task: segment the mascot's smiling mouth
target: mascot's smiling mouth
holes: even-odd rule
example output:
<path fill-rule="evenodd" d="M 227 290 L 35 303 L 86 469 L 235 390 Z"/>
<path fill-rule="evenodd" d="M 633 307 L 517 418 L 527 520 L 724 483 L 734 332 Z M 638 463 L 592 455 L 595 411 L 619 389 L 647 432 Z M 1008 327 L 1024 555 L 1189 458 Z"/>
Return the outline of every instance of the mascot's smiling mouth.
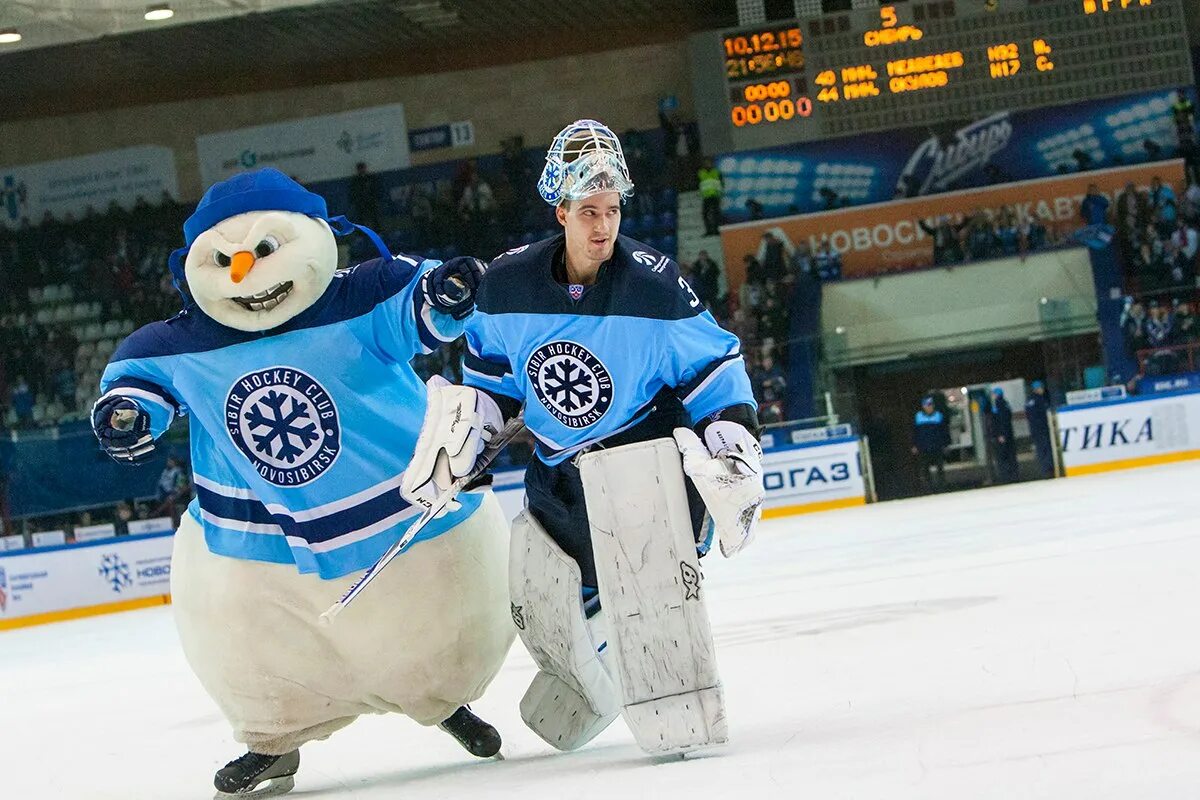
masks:
<path fill-rule="evenodd" d="M 247 297 L 235 297 L 229 298 L 249 311 L 267 311 L 275 308 L 285 300 L 293 288 L 293 281 L 288 281 L 276 285 L 266 290 Z"/>

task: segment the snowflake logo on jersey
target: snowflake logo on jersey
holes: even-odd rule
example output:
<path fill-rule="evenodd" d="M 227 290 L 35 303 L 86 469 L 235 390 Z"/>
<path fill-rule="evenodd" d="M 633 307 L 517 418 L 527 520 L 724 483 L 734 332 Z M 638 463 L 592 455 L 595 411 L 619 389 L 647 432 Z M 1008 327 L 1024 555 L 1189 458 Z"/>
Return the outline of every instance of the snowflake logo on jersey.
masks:
<path fill-rule="evenodd" d="M 311 482 L 326 472 L 340 454 L 340 428 L 337 408 L 328 392 L 310 375 L 290 367 L 271 367 L 246 374 L 233 383 L 225 403 L 225 417 L 227 430 L 234 444 L 250 461 L 260 476 L 277 486 L 300 486 Z"/>
<path fill-rule="evenodd" d="M 598 422 L 612 405 L 613 387 L 610 373 L 602 362 L 586 348 L 574 342 L 560 341 L 544 345 L 535 350 L 527 362 L 526 373 L 536 396 L 546 410 L 565 426 L 574 429 L 585 428 Z"/>
<path fill-rule="evenodd" d="M 129 565 L 115 553 L 102 556 L 101 563 L 98 571 L 100 575 L 115 593 L 121 593 L 123 589 L 131 585 L 132 581 Z"/>

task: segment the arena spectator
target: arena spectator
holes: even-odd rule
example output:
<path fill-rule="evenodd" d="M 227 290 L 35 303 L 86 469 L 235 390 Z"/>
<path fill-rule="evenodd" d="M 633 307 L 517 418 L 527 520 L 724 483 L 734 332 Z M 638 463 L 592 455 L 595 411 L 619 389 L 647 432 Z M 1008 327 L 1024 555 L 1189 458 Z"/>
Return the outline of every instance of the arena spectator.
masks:
<path fill-rule="evenodd" d="M 783 407 L 786 396 L 787 381 L 782 369 L 776 364 L 773 356 L 769 351 L 763 354 L 760 365 L 754 369 L 751 377 L 752 387 L 759 404 L 760 421 L 765 424 L 783 421 Z"/>
<path fill-rule="evenodd" d="M 998 256 L 1017 256 L 1021 248 L 1018 228 L 1013 210 L 1006 205 L 1001 210 L 993 227 L 993 238 Z"/>
<path fill-rule="evenodd" d="M 1018 225 L 1018 234 L 1020 238 L 1020 254 L 1022 258 L 1030 252 L 1039 250 L 1047 246 L 1048 240 L 1046 227 L 1040 219 L 1031 215 L 1022 215 Z"/>
<path fill-rule="evenodd" d="M 1182 219 L 1178 220 L 1176 229 L 1171 238 L 1171 251 L 1174 262 L 1174 273 L 1177 284 L 1188 283 L 1196 273 L 1197 253 L 1200 248 L 1200 234 L 1194 226 Z"/>
<path fill-rule="evenodd" d="M 1013 428 L 1011 407 L 1005 398 L 1003 388 L 998 386 L 992 388 L 990 402 L 986 410 L 986 427 L 995 463 L 996 479 L 998 483 L 1010 483 L 1017 480 L 1017 462 Z"/>
<path fill-rule="evenodd" d="M 960 235 L 965 222 L 953 223 L 949 214 L 943 214 L 937 218 L 936 223 L 932 224 L 926 220 L 919 220 L 920 228 L 933 239 L 933 261 L 935 266 L 943 266 L 961 263 L 964 257 Z"/>
<path fill-rule="evenodd" d="M 1034 379 L 1031 383 L 1025 406 L 1025 412 L 1039 467 L 1042 477 L 1049 478 L 1054 477 L 1053 449 L 1048 417 L 1048 413 L 1050 406 L 1043 381 Z"/>
<path fill-rule="evenodd" d="M 1154 176 L 1151 181 L 1149 196 L 1149 202 L 1153 222 L 1160 238 L 1165 239 L 1169 237 L 1175 228 L 1177 217 L 1177 202 L 1175 193 L 1171 186 L 1163 182 L 1159 176 Z"/>
<path fill-rule="evenodd" d="M 1135 302 L 1130 298 L 1121 319 L 1121 325 L 1127 346 L 1131 352 L 1135 353 L 1146 346 L 1146 334 L 1145 329 L 1146 317 L 1144 304 Z"/>
<path fill-rule="evenodd" d="M 706 236 L 714 236 L 719 234 L 719 227 L 721 219 L 721 201 L 724 185 L 723 177 L 718 169 L 714 165 L 711 158 L 706 158 L 698 172 L 699 190 L 702 201 L 702 218 Z"/>
<path fill-rule="evenodd" d="M 23 375 L 18 375 L 11 391 L 11 407 L 16 416 L 18 427 L 30 427 L 33 423 L 33 411 L 35 403 L 34 393 Z"/>
<path fill-rule="evenodd" d="M 1200 339 L 1200 331 L 1197 327 L 1196 318 L 1192 313 L 1191 303 L 1183 301 L 1178 304 L 1175 312 L 1171 342 L 1175 345 L 1193 345 Z"/>
<path fill-rule="evenodd" d="M 1149 221 L 1149 202 L 1146 195 L 1138 191 L 1134 183 L 1128 182 L 1117 198 L 1115 225 L 1118 243 L 1125 263 L 1132 263 L 1135 251 L 1137 237 Z"/>
<path fill-rule="evenodd" d="M 757 258 L 762 268 L 764 280 L 770 282 L 781 281 L 787 270 L 787 254 L 784 241 L 773 228 L 763 233 L 760 242 L 757 253 Z"/>
<path fill-rule="evenodd" d="M 1098 225 L 1105 224 L 1108 220 L 1109 199 L 1101 193 L 1097 184 L 1093 183 L 1088 186 L 1087 192 L 1081 204 L 1081 214 L 1086 225 Z"/>
<path fill-rule="evenodd" d="M 706 250 L 701 250 L 691 269 L 690 284 L 703 305 L 710 310 L 716 309 L 720 300 L 721 284 L 721 267 L 714 261 Z"/>
<path fill-rule="evenodd" d="M 842 275 L 842 262 L 841 255 L 832 246 L 828 235 L 823 235 L 817 250 L 813 257 L 813 266 L 819 278 L 823 281 L 840 280 Z"/>
<path fill-rule="evenodd" d="M 154 512 L 155 516 L 170 516 L 174 525 L 178 526 L 180 514 L 190 500 L 191 489 L 187 471 L 179 459 L 172 456 L 168 458 L 165 466 L 158 480 L 156 498 L 158 505 Z"/>
<path fill-rule="evenodd" d="M 995 240 L 992 224 L 987 213 L 980 209 L 976 209 L 966 223 L 966 250 L 971 260 L 983 260 L 993 257 L 995 249 Z"/>
<path fill-rule="evenodd" d="M 1172 333 L 1170 316 L 1167 308 L 1156 300 L 1151 300 L 1149 306 L 1149 316 L 1145 323 L 1146 343 L 1148 347 L 1153 348 L 1165 347 L 1169 345 Z"/>
<path fill-rule="evenodd" d="M 937 492 L 945 489 L 945 450 L 951 443 L 948 420 L 944 412 L 935 408 L 935 400 L 933 396 L 926 396 L 922 400 L 920 409 L 915 413 L 912 434 L 912 453 L 918 457 L 920 482 L 923 488 L 929 491 Z"/>

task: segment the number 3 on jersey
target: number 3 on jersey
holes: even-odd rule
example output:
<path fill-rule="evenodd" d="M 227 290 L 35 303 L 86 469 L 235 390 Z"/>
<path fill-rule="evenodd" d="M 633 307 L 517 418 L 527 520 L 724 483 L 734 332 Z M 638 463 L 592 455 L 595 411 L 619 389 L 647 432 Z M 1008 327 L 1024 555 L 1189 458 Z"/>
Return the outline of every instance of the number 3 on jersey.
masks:
<path fill-rule="evenodd" d="M 701 304 L 700 300 L 683 276 L 679 276 L 678 281 L 679 286 L 690 296 L 689 304 L 690 307 L 695 308 Z"/>

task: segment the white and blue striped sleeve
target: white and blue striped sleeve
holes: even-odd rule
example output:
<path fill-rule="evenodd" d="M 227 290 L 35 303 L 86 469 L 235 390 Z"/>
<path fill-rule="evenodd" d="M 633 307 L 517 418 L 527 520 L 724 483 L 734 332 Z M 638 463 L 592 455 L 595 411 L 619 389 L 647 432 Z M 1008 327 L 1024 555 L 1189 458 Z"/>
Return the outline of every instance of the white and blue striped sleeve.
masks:
<path fill-rule="evenodd" d="M 463 322 L 431 307 L 422 290 L 422 278 L 443 262 L 428 259 L 420 260 L 404 255 L 398 255 L 381 267 L 380 281 L 389 296 L 377 308 L 375 331 L 376 341 L 386 354 L 405 364 L 416 354 L 428 354 L 459 338 L 463 331 Z"/>
<path fill-rule="evenodd" d="M 514 376 L 508 354 L 504 350 L 503 341 L 491 316 L 478 310 L 466 321 L 465 332 L 467 345 L 463 360 L 463 381 L 465 385 L 510 397 L 523 403 L 523 393 Z"/>
<path fill-rule="evenodd" d="M 734 334 L 719 327 L 709 312 L 667 323 L 670 378 L 675 391 L 694 422 L 734 405 L 748 404 L 756 407 L 739 340 Z"/>
<path fill-rule="evenodd" d="M 150 416 L 152 436 L 157 439 L 168 429 L 175 418 L 186 413 L 171 391 L 165 376 L 157 363 L 158 359 L 118 358 L 122 355 L 119 349 L 102 374 L 100 387 L 101 395 L 96 404 L 114 396 L 119 396 L 131 400 Z"/>

